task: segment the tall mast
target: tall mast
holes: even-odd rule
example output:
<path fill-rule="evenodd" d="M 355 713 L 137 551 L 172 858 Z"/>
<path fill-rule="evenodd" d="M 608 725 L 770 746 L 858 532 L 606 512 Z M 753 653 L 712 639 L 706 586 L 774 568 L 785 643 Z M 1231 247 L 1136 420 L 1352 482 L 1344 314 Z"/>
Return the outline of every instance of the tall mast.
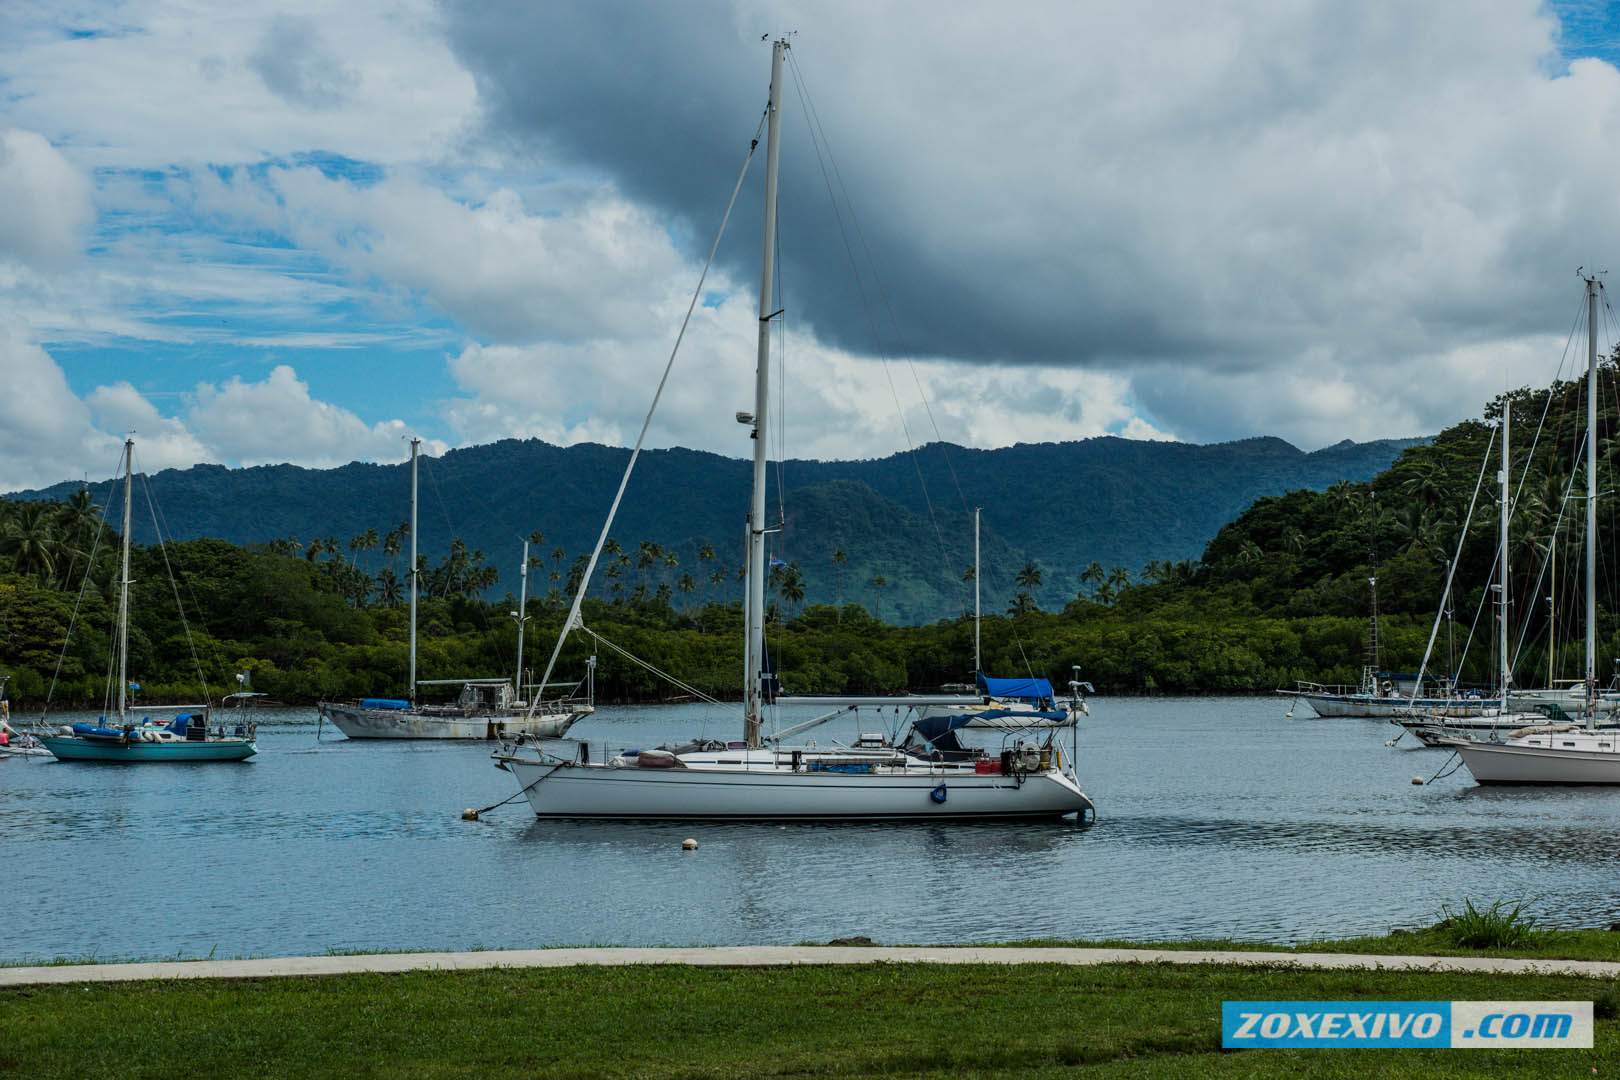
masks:
<path fill-rule="evenodd" d="M 981 508 L 975 507 L 974 514 L 975 540 L 974 583 L 975 607 L 974 617 L 975 657 L 975 681 L 982 670 L 981 649 L 981 600 L 980 577 L 981 569 L 980 524 Z"/>
<path fill-rule="evenodd" d="M 1500 499 L 1499 606 L 1500 687 L 1502 698 L 1501 711 L 1504 716 L 1508 710 L 1509 663 L 1508 650 L 1508 557 L 1509 503 L 1509 445 L 1510 401 L 1504 397 L 1503 401 L 1500 485 Z"/>
<path fill-rule="evenodd" d="M 517 648 L 517 671 L 514 681 L 514 695 L 520 699 L 522 695 L 522 676 L 524 653 L 523 647 L 525 622 L 527 618 L 526 609 L 526 592 L 529 563 L 529 541 L 525 540 L 523 544 L 522 561 L 520 567 L 520 601 L 516 616 L 518 625 Z"/>
<path fill-rule="evenodd" d="M 133 439 L 127 437 L 125 445 L 125 482 L 121 563 L 121 576 L 118 621 L 119 690 L 118 703 L 118 715 L 121 725 L 125 718 L 127 705 L 128 615 L 130 575 L 132 501 L 132 465 Z"/>
<path fill-rule="evenodd" d="M 416 700 L 417 684 L 417 615 L 418 593 L 418 547 L 417 524 L 418 480 L 418 457 L 421 440 L 414 436 L 411 440 L 411 509 L 410 532 L 410 601 L 409 674 L 408 698 L 414 706 Z"/>
<path fill-rule="evenodd" d="M 1377 519 L 1376 491 L 1370 491 L 1368 506 L 1369 513 L 1368 528 L 1370 611 L 1366 681 L 1373 693 L 1378 693 L 1378 678 L 1382 667 L 1378 601 L 1376 584 L 1378 570 L 1376 558 L 1375 532 Z"/>
<path fill-rule="evenodd" d="M 744 733 L 745 744 L 750 749 L 759 747 L 764 695 L 762 686 L 765 566 L 765 485 L 767 472 L 770 339 L 773 320 L 773 270 L 777 213 L 780 100 L 783 59 L 788 45 L 783 39 L 773 43 L 770 95 L 767 110 L 767 142 L 763 234 L 762 279 L 759 307 L 755 413 L 751 436 L 755 440 L 753 477 L 748 531 L 745 663 L 746 667 Z"/>
<path fill-rule="evenodd" d="M 1596 615 L 1595 610 L 1596 506 L 1597 498 L 1595 449 L 1598 436 L 1597 427 L 1597 283 L 1595 277 L 1586 279 L 1588 307 L 1588 372 L 1586 466 L 1587 491 L 1585 537 L 1586 544 L 1585 605 L 1585 657 L 1584 674 L 1585 706 L 1589 726 L 1595 722 L 1595 670 L 1596 654 L 1595 635 Z"/>

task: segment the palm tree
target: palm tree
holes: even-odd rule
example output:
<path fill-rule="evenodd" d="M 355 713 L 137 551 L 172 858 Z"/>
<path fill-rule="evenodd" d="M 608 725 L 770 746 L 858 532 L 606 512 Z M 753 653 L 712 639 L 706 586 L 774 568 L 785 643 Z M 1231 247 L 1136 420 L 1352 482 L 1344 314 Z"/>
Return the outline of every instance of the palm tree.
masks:
<path fill-rule="evenodd" d="M 691 595 L 697 588 L 697 584 L 689 570 L 682 575 L 677 584 L 678 589 L 686 599 L 685 607 L 690 608 L 690 601 Z"/>
<path fill-rule="evenodd" d="M 870 583 L 877 592 L 877 597 L 875 607 L 874 617 L 881 620 L 881 610 L 882 592 L 886 587 L 888 583 L 885 577 L 880 575 L 872 578 Z"/>
<path fill-rule="evenodd" d="M 701 545 L 698 551 L 697 556 L 701 563 L 706 564 L 715 558 L 715 553 L 711 544 L 706 543 Z M 701 582 L 707 579 L 704 574 L 700 571 L 698 580 Z M 701 606 L 703 602 L 703 598 L 701 594 L 699 597 L 699 605 Z"/>
<path fill-rule="evenodd" d="M 835 606 L 839 608 L 841 614 L 841 579 L 842 573 L 847 564 L 847 553 L 840 547 L 836 547 L 831 556 L 831 563 L 835 569 Z"/>
<path fill-rule="evenodd" d="M 644 597 L 651 582 L 651 576 L 650 571 L 659 565 L 662 559 L 662 549 L 657 543 L 649 541 L 641 541 L 635 564 L 636 568 L 642 572 L 642 579 L 639 591 L 640 595 Z"/>
<path fill-rule="evenodd" d="M 1084 584 L 1089 585 L 1091 590 L 1091 598 L 1095 600 L 1097 586 L 1103 583 L 1107 572 L 1099 561 L 1092 561 L 1089 565 L 1080 575 L 1080 581 Z"/>
<path fill-rule="evenodd" d="M 624 559 L 622 548 L 616 538 L 610 537 L 602 544 L 601 555 L 612 557 L 602 563 L 604 570 L 602 588 L 604 595 L 609 591 L 609 582 L 605 572 L 607 567 L 614 564 L 614 560 Z"/>
<path fill-rule="evenodd" d="M 399 607 L 403 598 L 403 587 L 397 575 L 392 567 L 384 567 L 377 576 L 376 592 L 378 604 L 388 607 Z"/>
<path fill-rule="evenodd" d="M 554 601 L 559 598 L 559 590 L 558 583 L 562 576 L 561 567 L 566 557 L 566 551 L 560 546 L 556 546 L 551 553 L 553 568 L 548 577 L 551 583 L 550 598 Z"/>
<path fill-rule="evenodd" d="M 95 504 L 89 488 L 82 488 L 62 502 L 56 512 L 56 530 L 60 540 L 62 552 L 69 557 L 61 567 L 60 580 L 65 587 L 77 579 L 77 562 L 81 556 L 88 558 L 88 550 L 101 527 L 101 508 Z"/>
<path fill-rule="evenodd" d="M 15 571 L 21 574 L 36 574 L 46 579 L 53 574 L 60 545 L 56 537 L 51 513 L 45 503 L 27 503 L 18 508 L 6 523 L 4 533 L 0 537 L 0 550 L 11 558 Z"/>
<path fill-rule="evenodd" d="M 1341 479 L 1329 487 L 1326 492 L 1330 505 L 1342 511 L 1353 508 L 1359 500 L 1355 486 L 1348 481 Z"/>
<path fill-rule="evenodd" d="M 393 568 L 396 561 L 401 552 L 402 538 L 398 528 L 393 528 L 383 535 L 381 546 L 384 554 L 388 559 L 389 570 Z"/>
<path fill-rule="evenodd" d="M 54 510 L 55 531 L 58 538 L 57 579 L 65 588 L 78 579 L 77 565 L 81 557 L 88 559 L 88 555 L 101 526 L 100 508 L 95 505 L 88 488 L 83 488 L 58 505 Z"/>
<path fill-rule="evenodd" d="M 797 564 L 790 564 L 783 575 L 780 591 L 782 598 L 789 605 L 790 619 L 798 604 L 802 604 L 805 597 L 805 591 L 802 577 Z"/>
<path fill-rule="evenodd" d="M 1023 568 L 1019 570 L 1015 578 L 1016 585 L 1021 589 L 1031 591 L 1043 584 L 1043 573 L 1040 567 L 1032 561 L 1027 561 Z"/>
<path fill-rule="evenodd" d="M 1448 495 L 1443 467 L 1438 462 L 1431 460 L 1422 463 L 1414 474 L 1401 484 L 1402 492 L 1414 496 L 1421 505 L 1431 508 L 1438 506 Z"/>

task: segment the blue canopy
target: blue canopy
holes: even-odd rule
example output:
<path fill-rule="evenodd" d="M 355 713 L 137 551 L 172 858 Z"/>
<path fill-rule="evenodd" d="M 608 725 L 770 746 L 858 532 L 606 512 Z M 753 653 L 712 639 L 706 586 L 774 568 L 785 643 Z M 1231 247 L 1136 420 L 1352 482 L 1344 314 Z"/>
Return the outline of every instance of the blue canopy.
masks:
<path fill-rule="evenodd" d="M 948 734 L 966 726 L 974 718 L 970 715 L 939 715 L 927 717 L 919 717 L 912 722 L 912 729 L 924 739 L 932 742 L 941 740 Z"/>
<path fill-rule="evenodd" d="M 1054 695 L 1050 682 L 1043 678 L 1005 679 L 988 677 L 978 672 L 976 678 L 979 693 L 988 697 L 1027 700 L 1052 699 Z"/>

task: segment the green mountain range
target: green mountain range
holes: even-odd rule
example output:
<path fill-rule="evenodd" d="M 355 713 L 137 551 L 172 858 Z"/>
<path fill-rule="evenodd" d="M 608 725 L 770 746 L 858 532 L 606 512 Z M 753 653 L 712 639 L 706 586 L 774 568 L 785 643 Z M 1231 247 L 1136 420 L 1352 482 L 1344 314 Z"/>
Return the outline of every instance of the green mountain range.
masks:
<path fill-rule="evenodd" d="M 1107 438 L 979 451 L 940 442 L 877 460 L 826 462 L 792 460 L 772 466 L 768 513 L 781 527 L 771 538 L 771 557 L 799 567 L 808 603 L 860 602 L 890 621 L 918 623 L 956 615 L 972 606 L 973 506 L 982 507 L 983 601 L 986 611 L 1004 611 L 1015 593 L 1014 576 L 1030 562 L 1042 571 L 1034 598 L 1055 609 L 1085 589 L 1081 576 L 1091 563 L 1136 573 L 1150 561 L 1196 559 L 1215 533 L 1261 496 L 1370 480 L 1417 440 L 1347 441 L 1309 454 L 1275 437 L 1201 446 Z M 430 563 L 444 557 L 456 537 L 501 572 L 489 594 L 516 593 L 521 542 L 537 531 L 545 538 L 530 555 L 543 560 L 530 594 L 544 593 L 596 539 L 630 452 L 594 444 L 560 447 L 534 440 L 505 440 L 421 460 L 419 546 Z M 172 539 L 213 537 L 237 543 L 334 538 L 339 550 L 369 529 L 383 534 L 409 518 L 409 466 L 356 463 L 324 471 L 284 465 L 231 469 L 211 464 L 158 472 L 149 485 Z M 643 453 L 612 533 L 628 553 L 651 540 L 674 558 L 696 581 L 702 599 L 737 599 L 750 462 L 673 448 Z M 91 486 L 94 498 L 119 514 L 121 489 L 108 480 Z M 63 499 L 83 485 L 67 483 L 6 497 Z M 380 565 L 378 552 L 348 549 L 361 568 Z M 144 512 L 135 514 L 137 543 L 153 542 Z M 845 552 L 846 565 L 834 566 L 834 550 Z"/>

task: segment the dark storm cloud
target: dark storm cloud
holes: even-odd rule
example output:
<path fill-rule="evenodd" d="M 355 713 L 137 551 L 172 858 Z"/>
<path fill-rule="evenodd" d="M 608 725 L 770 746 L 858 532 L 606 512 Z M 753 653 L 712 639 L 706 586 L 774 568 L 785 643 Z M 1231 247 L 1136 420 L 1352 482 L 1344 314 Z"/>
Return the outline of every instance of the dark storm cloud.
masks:
<path fill-rule="evenodd" d="M 882 312 L 892 303 L 909 354 L 1026 365 L 1082 365 L 1127 376 L 1153 422 L 1187 439 L 1219 439 L 1272 430 L 1302 442 L 1425 432 L 1473 411 L 1533 349 L 1566 331 L 1573 269 L 1620 245 L 1620 215 L 1606 178 L 1620 169 L 1620 75 L 1600 60 L 1557 63 L 1557 21 L 1533 0 L 1468 11 L 1449 5 L 1307 3 L 1270 7 L 1163 1 L 1139 5 L 918 5 L 508 4 L 452 0 L 447 15 L 453 49 L 478 81 L 486 136 L 533 153 L 535 162 L 604 177 L 670 227 L 690 255 L 704 252 L 767 92 L 768 34 L 782 24 L 802 30 L 793 47 L 854 203 L 884 285 L 857 291 L 791 80 L 785 98 L 783 276 L 793 315 L 827 342 L 864 355 L 897 345 Z M 756 185 L 724 253 L 734 281 L 755 281 Z M 1447 393 L 1411 394 L 1414 373 L 1448 386 Z"/>
<path fill-rule="evenodd" d="M 1030 180 L 1027 164 L 1011 158 L 996 165 L 1004 181 L 992 187 L 953 184 L 951 160 L 883 118 L 927 110 L 932 88 L 914 87 L 918 101 L 894 100 L 909 88 L 872 65 L 860 70 L 829 63 L 807 34 L 794 38 L 803 79 L 826 129 L 856 216 L 841 233 L 791 70 L 784 91 L 782 274 L 797 319 L 811 323 L 824 340 L 859 353 L 905 350 L 920 355 L 1061 362 L 1104 353 L 1180 353 L 1196 344 L 1109 281 L 1141 274 L 1139 255 L 1090 232 L 1084 207 L 1072 206 L 1045 227 L 1037 245 L 1001 232 L 1012 220 L 1025 229 L 1028 212 L 1012 206 Z M 768 94 L 770 19 L 738 16 L 718 5 L 452 3 L 449 8 L 452 45 L 478 81 L 490 134 L 608 175 L 624 194 L 669 216 L 685 249 L 705 252 Z M 737 209 L 721 258 L 739 281 L 758 281 L 759 167 Z M 919 181 L 930 200 L 944 189 L 955 196 L 926 219 L 907 180 Z M 887 301 L 899 316 L 901 343 L 883 311 Z M 871 281 L 863 249 L 870 248 L 881 282 Z M 853 248 L 864 285 L 857 284 L 849 250 Z M 947 121 L 934 117 L 921 134 Z"/>

